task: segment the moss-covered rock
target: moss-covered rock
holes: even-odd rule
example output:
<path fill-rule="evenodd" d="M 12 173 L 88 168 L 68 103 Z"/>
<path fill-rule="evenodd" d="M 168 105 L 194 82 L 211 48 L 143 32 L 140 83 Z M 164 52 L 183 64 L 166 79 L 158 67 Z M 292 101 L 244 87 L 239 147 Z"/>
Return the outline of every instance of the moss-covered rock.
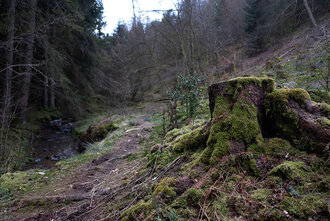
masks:
<path fill-rule="evenodd" d="M 271 138 L 265 144 L 263 150 L 264 153 L 269 155 L 286 156 L 288 153 L 291 157 L 292 156 L 299 154 L 304 154 L 300 152 L 300 151 L 293 147 L 291 145 L 289 142 L 283 139 L 279 138 Z"/>
<path fill-rule="evenodd" d="M 320 103 L 319 105 L 321 112 L 322 112 L 329 117 L 330 115 L 330 105 L 326 103 Z"/>
<path fill-rule="evenodd" d="M 83 143 L 91 142 L 95 142 L 105 138 L 109 132 L 115 131 L 115 130 L 119 128 L 119 126 L 113 122 L 110 118 L 108 118 L 96 124 L 90 125 L 86 131 L 81 134 L 80 139 Z"/>
<path fill-rule="evenodd" d="M 295 162 L 289 161 L 285 161 L 285 162 L 272 169 L 269 173 L 269 175 L 273 176 L 277 176 L 280 177 L 285 180 L 293 179 L 297 179 L 304 180 L 308 179 L 309 175 L 306 169 L 307 169 L 307 167 L 304 162 L 299 161 Z"/>
<path fill-rule="evenodd" d="M 172 143 L 173 147 L 173 151 L 180 153 L 186 150 L 195 150 L 200 148 L 204 148 L 209 134 L 209 130 L 203 126 L 202 126 L 198 128 L 185 135 L 181 136 Z"/>

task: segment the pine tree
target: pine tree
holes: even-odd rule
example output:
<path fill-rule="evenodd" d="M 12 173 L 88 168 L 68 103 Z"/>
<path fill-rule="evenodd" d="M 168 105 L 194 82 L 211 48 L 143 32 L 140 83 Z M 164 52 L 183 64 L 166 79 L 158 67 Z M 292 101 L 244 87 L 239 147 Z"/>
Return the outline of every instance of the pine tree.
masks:
<path fill-rule="evenodd" d="M 247 5 L 245 9 L 246 15 L 246 24 L 245 31 L 247 34 L 247 44 L 248 54 L 252 56 L 252 55 L 256 54 L 264 49 L 264 38 L 262 28 L 262 18 L 261 1 L 259 0 L 248 0 Z"/>

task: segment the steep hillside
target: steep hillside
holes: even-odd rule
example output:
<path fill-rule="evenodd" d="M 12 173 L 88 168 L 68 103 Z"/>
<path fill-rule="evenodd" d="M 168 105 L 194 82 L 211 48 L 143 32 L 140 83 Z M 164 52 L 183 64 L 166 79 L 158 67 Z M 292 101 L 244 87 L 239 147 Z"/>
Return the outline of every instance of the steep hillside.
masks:
<path fill-rule="evenodd" d="M 170 131 L 164 136 L 162 132 L 162 115 L 158 114 L 159 106 L 148 104 L 140 115 L 133 115 L 131 119 L 117 121 L 119 129 L 107 135 L 105 139 L 93 144 L 84 155 L 58 163 L 56 168 L 46 171 L 37 170 L 3 175 L 1 179 L 2 218 L 10 220 L 50 220 L 205 220 L 225 220 L 229 219 L 254 220 L 266 219 L 271 220 L 305 220 L 309 219 L 326 220 L 329 215 L 329 152 L 330 132 L 329 115 L 330 105 L 323 103 L 314 103 L 307 92 L 301 89 L 275 89 L 275 83 L 272 79 L 247 77 L 216 84 L 209 87 L 211 120 L 197 120 Z M 199 111 L 199 118 L 210 119 L 204 102 Z M 156 110 L 154 116 L 149 114 Z"/>

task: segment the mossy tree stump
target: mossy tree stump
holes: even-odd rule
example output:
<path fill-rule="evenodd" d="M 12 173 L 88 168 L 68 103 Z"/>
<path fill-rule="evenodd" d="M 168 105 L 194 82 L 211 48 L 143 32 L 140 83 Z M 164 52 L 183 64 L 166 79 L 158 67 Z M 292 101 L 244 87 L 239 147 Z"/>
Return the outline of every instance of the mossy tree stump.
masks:
<path fill-rule="evenodd" d="M 323 107 L 327 104 L 317 104 L 312 102 L 307 92 L 302 89 L 276 90 L 274 80 L 269 78 L 243 77 L 211 85 L 209 88 L 209 93 L 210 109 L 212 118 L 210 132 L 207 142 L 207 146 L 202 155 L 202 161 L 205 163 L 215 164 L 221 157 L 228 153 L 238 153 L 246 151 L 259 149 L 264 143 L 264 137 L 280 137 L 289 141 L 294 146 L 299 149 L 320 154 L 323 153 L 327 145 L 330 141 L 329 106 Z"/>

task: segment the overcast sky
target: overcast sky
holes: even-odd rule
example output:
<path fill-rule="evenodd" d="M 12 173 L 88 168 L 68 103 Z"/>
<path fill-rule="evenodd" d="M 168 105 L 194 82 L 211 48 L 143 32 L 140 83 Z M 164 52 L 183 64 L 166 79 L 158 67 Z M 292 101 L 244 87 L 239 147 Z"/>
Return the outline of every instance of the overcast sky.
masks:
<path fill-rule="evenodd" d="M 132 21 L 133 13 L 132 0 L 103 0 L 104 12 L 104 19 L 107 23 L 107 25 L 104 29 L 104 33 L 112 33 L 117 26 L 118 22 L 122 22 L 129 23 Z M 153 10 L 166 10 L 175 8 L 175 4 L 178 0 L 134 0 L 135 6 L 136 16 L 141 18 L 145 23 L 149 18 L 150 22 L 152 20 L 161 19 L 163 13 L 147 12 Z"/>

